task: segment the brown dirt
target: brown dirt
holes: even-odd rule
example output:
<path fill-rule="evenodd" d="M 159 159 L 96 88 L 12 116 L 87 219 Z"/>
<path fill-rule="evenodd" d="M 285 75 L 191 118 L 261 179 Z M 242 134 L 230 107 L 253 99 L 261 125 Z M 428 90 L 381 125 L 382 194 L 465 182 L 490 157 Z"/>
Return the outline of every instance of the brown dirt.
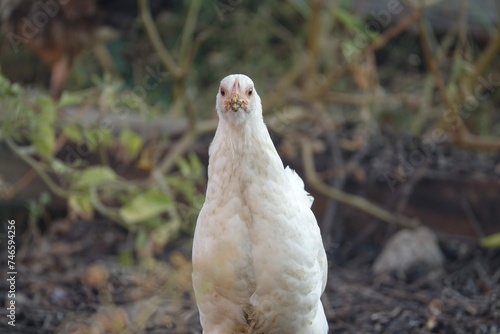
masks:
<path fill-rule="evenodd" d="M 1 333 L 89 333 L 92 328 L 108 333 L 201 333 L 197 312 L 190 286 L 189 240 L 180 240 L 163 252 L 155 262 L 138 264 L 134 259 L 124 256 L 131 245 L 125 231 L 106 221 L 79 222 L 71 223 L 61 221 L 53 223 L 37 240 L 22 247 L 17 255 L 18 277 L 16 288 L 17 318 L 15 332 L 2 321 Z M 440 245 L 446 257 L 446 264 L 442 270 L 429 269 L 424 266 L 415 267 L 399 277 L 373 277 L 370 267 L 377 249 L 369 244 L 360 244 L 347 252 L 348 244 L 329 249 L 330 268 L 329 281 L 324 299 L 332 333 L 473 333 L 500 334 L 500 250 L 483 250 L 458 239 L 442 239 Z M 1 297 L 5 298 L 6 284 L 3 279 L 0 284 Z"/>

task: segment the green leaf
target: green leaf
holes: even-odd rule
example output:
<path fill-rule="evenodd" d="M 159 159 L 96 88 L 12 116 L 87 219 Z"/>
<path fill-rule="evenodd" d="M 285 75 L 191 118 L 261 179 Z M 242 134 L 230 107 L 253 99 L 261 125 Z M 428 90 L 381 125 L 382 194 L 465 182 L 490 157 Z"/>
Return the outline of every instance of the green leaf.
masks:
<path fill-rule="evenodd" d="M 68 166 L 60 160 L 56 158 L 54 158 L 50 163 L 55 178 L 57 183 L 62 186 L 65 187 L 67 186 L 69 178 L 71 178 L 73 175 L 74 170 Z"/>
<path fill-rule="evenodd" d="M 19 84 L 14 84 L 9 81 L 6 77 L 0 74 L 0 97 L 4 98 L 9 97 L 14 97 L 19 95 L 23 92 Z"/>
<path fill-rule="evenodd" d="M 351 42 L 355 43 L 358 48 L 363 48 L 369 45 L 367 44 L 374 41 L 381 36 L 377 31 L 372 30 L 366 22 L 358 17 L 347 11 L 342 9 L 337 9 L 334 13 L 334 15 L 341 24 L 349 30 L 354 33 L 353 39 Z"/>
<path fill-rule="evenodd" d="M 167 179 L 167 184 L 175 190 L 180 193 L 188 200 L 190 200 L 194 193 L 195 189 L 190 181 L 190 180 L 185 177 L 176 177 L 172 176 Z"/>
<path fill-rule="evenodd" d="M 75 184 L 77 188 L 81 189 L 94 187 L 117 179 L 117 175 L 111 168 L 104 166 L 97 166 L 95 167 L 90 167 L 85 169 Z"/>
<path fill-rule="evenodd" d="M 120 209 L 120 216 L 127 224 L 133 224 L 151 219 L 168 210 L 172 204 L 172 199 L 165 194 L 157 190 L 151 190 L 140 194 L 139 194 L 128 203 Z"/>
<path fill-rule="evenodd" d="M 156 245 L 162 247 L 168 244 L 172 239 L 176 238 L 180 230 L 181 226 L 181 220 L 175 219 L 162 224 L 157 228 L 156 228 L 152 234 L 152 237 Z"/>
<path fill-rule="evenodd" d="M 76 124 L 70 124 L 66 126 L 65 126 L 63 130 L 64 134 L 72 141 L 78 144 L 82 143 L 83 138 L 81 130 Z"/>
<path fill-rule="evenodd" d="M 146 244 L 148 240 L 148 236 L 145 230 L 140 230 L 137 234 L 135 242 L 135 247 L 136 249 L 140 249 L 144 247 Z"/>
<path fill-rule="evenodd" d="M 180 159 L 177 159 L 176 163 L 183 177 L 188 178 L 190 177 L 191 173 L 191 169 L 188 161 L 185 160 L 187 159 L 182 158 L 178 158 Z"/>
<path fill-rule="evenodd" d="M 120 141 L 127 149 L 128 154 L 131 159 L 135 159 L 138 155 L 143 144 L 143 141 L 141 137 L 133 132 L 127 129 L 126 129 L 121 132 L 120 137 Z"/>
<path fill-rule="evenodd" d="M 343 25 L 347 28 L 351 30 L 358 30 L 362 28 L 365 23 L 364 22 L 364 21 L 345 10 L 338 8 L 335 12 L 334 14 L 336 19 Z"/>
<path fill-rule="evenodd" d="M 484 238 L 480 241 L 480 245 L 483 247 L 488 248 L 500 248 L 500 233 L 495 233 L 497 234 L 494 234 Z"/>
<path fill-rule="evenodd" d="M 43 97 L 37 100 L 37 105 L 39 109 L 38 118 L 37 122 L 38 121 L 43 123 L 45 123 L 40 125 L 48 124 L 54 126 L 57 116 L 57 107 L 53 99 L 49 97 Z"/>
<path fill-rule="evenodd" d="M 201 162 L 196 154 L 192 153 L 188 157 L 187 159 L 181 158 L 176 161 L 177 166 L 180 172 L 184 178 L 194 179 L 195 180 L 199 178 L 199 177 L 203 175 L 203 166 Z"/>
<path fill-rule="evenodd" d="M 86 193 L 84 194 L 71 194 L 68 199 L 68 205 L 76 214 L 84 219 L 92 219 L 94 212 L 90 197 L 90 194 Z"/>
<path fill-rule="evenodd" d="M 32 115 L 30 134 L 30 138 L 41 156 L 48 160 L 53 157 L 56 145 L 55 132 L 55 123 L 57 115 L 57 109 L 54 101 L 49 97 L 41 97 L 37 102 L 38 111 Z"/>
<path fill-rule="evenodd" d="M 53 156 L 55 151 L 56 143 L 55 135 L 53 127 L 48 126 L 40 126 L 31 133 L 31 139 L 39 154 L 45 159 L 50 160 Z"/>
<path fill-rule="evenodd" d="M 191 165 L 191 170 L 194 177 L 195 175 L 195 179 L 199 179 L 203 177 L 204 175 L 204 168 L 199 158 L 195 153 L 191 153 L 189 156 L 189 160 Z"/>
<path fill-rule="evenodd" d="M 64 91 L 59 102 L 59 106 L 62 107 L 66 107 L 74 105 L 79 105 L 83 103 L 84 97 L 82 93 L 77 93 L 66 91 Z"/>
<path fill-rule="evenodd" d="M 84 131 L 84 135 L 87 143 L 91 150 L 94 150 L 101 145 L 106 146 L 107 146 L 111 143 L 112 143 L 113 138 L 112 133 L 109 129 L 105 128 L 93 128 L 95 129 L 91 129 Z"/>

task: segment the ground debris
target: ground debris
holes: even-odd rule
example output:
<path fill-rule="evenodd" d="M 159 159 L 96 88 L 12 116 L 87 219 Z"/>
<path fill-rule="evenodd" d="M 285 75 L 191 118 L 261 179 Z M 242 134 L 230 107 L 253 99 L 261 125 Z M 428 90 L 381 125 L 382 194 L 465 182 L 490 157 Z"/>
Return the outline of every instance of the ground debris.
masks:
<path fill-rule="evenodd" d="M 66 254 L 59 252 L 57 260 L 46 256 L 52 248 L 32 246 L 18 266 L 20 274 L 17 300 L 19 304 L 16 326 L 16 333 L 94 333 L 121 332 L 124 327 L 132 333 L 201 333 L 197 310 L 190 285 L 190 265 L 183 250 L 189 248 L 189 239 L 182 241 L 174 249 L 165 251 L 165 259 L 157 262 L 152 269 L 134 265 L 128 267 L 119 264 L 119 248 L 125 242 L 126 232 L 113 224 L 101 221 L 75 223 L 74 229 L 80 230 L 80 246 L 78 252 L 68 246 Z M 500 334 L 500 251 L 479 249 L 475 246 L 459 247 L 457 241 L 440 241 L 445 259 L 442 270 L 415 271 L 409 270 L 405 277 L 387 276 L 381 281 L 371 273 L 371 260 L 343 262 L 331 257 L 331 266 L 324 302 L 332 333 L 386 333 L 391 334 L 414 333 Z M 42 236 L 41 245 L 49 245 L 56 241 L 60 245 L 74 243 L 72 234 L 54 236 L 49 231 Z M 114 234 L 113 243 L 96 245 L 97 236 Z M 1 282 L 0 293 L 6 289 L 6 285 Z M 364 254 L 360 247 L 356 253 Z"/>
<path fill-rule="evenodd" d="M 414 230 L 404 229 L 397 232 L 389 239 L 382 251 L 375 261 L 373 268 L 375 275 L 378 275 L 391 272 L 396 272 L 399 276 L 404 275 L 406 271 L 416 264 L 425 265 L 432 267 L 440 267 L 443 263 L 444 259 L 438 245 L 438 240 L 434 233 L 427 227 L 422 226 Z"/>
<path fill-rule="evenodd" d="M 483 250 L 475 247 L 466 259 L 458 260 L 445 259 L 443 270 L 429 271 L 416 279 L 408 277 L 387 276 L 381 281 L 359 268 L 332 268 L 328 287 L 329 305 L 328 313 L 332 333 L 386 333 L 390 334 L 409 333 L 473 333 L 496 334 L 500 333 L 500 318 L 498 308 L 500 301 L 500 286 L 498 278 L 498 271 L 500 267 L 500 252 Z M 495 281 L 494 285 L 485 286 L 474 267 L 483 263 L 484 275 L 490 282 Z"/>

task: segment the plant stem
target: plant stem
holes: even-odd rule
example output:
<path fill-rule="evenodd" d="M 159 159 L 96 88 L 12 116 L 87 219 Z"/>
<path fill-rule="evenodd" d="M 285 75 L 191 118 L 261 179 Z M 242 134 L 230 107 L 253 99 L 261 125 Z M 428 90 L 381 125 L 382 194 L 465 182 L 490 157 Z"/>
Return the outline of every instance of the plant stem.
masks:
<path fill-rule="evenodd" d="M 6 136 L 5 140 L 10 149 L 20 158 L 34 169 L 50 190 L 56 195 L 63 198 L 67 198 L 69 195 L 67 191 L 57 185 L 45 171 L 41 164 L 37 161 L 28 155 L 23 152 L 21 148 L 14 143 L 11 138 L 7 137 Z"/>
<path fill-rule="evenodd" d="M 158 31 L 156 27 L 149 8 L 149 0 L 138 0 L 141 18 L 147 33 L 154 47 L 157 52 L 160 59 L 163 63 L 172 76 L 176 79 L 183 77 L 183 73 L 170 53 L 167 48 L 164 44 Z"/>
<path fill-rule="evenodd" d="M 312 186 L 312 188 L 328 198 L 335 200 L 367 213 L 387 223 L 399 225 L 406 228 L 415 228 L 421 225 L 417 219 L 411 219 L 401 215 L 396 215 L 384 209 L 361 197 L 349 194 L 329 186 L 322 181 L 318 176 L 315 166 L 312 148 L 308 141 L 306 140 L 301 141 L 302 147 L 302 162 L 307 182 Z"/>

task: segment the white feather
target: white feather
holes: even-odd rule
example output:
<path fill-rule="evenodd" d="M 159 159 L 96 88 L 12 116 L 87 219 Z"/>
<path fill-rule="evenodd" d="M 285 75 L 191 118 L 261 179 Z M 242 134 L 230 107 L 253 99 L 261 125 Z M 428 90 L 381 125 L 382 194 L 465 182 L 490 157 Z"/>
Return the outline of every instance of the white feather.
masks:
<path fill-rule="evenodd" d="M 219 124 L 209 151 L 208 183 L 205 203 L 198 218 L 193 244 L 193 284 L 200 313 L 200 319 L 205 334 L 251 333 L 326 334 L 329 330 L 320 297 L 326 287 L 327 261 L 317 222 L 311 210 L 312 198 L 305 192 L 303 182 L 293 170 L 285 168 L 275 149 L 263 120 L 260 98 L 253 87 L 254 94 L 249 98 L 247 110 L 240 109 L 236 112 L 224 110 L 223 96 L 218 94 L 216 107 L 219 117 Z M 242 89 L 253 86 L 251 79 L 243 75 L 232 75 L 222 80 L 221 87 L 232 87 L 237 79 Z"/>
<path fill-rule="evenodd" d="M 310 207 L 311 207 L 314 201 L 314 199 L 310 194 L 305 191 L 304 187 L 304 183 L 303 181 L 297 173 L 288 166 L 285 169 L 285 173 L 290 183 L 293 188 L 293 191 L 297 196 L 301 202 L 305 203 Z"/>

